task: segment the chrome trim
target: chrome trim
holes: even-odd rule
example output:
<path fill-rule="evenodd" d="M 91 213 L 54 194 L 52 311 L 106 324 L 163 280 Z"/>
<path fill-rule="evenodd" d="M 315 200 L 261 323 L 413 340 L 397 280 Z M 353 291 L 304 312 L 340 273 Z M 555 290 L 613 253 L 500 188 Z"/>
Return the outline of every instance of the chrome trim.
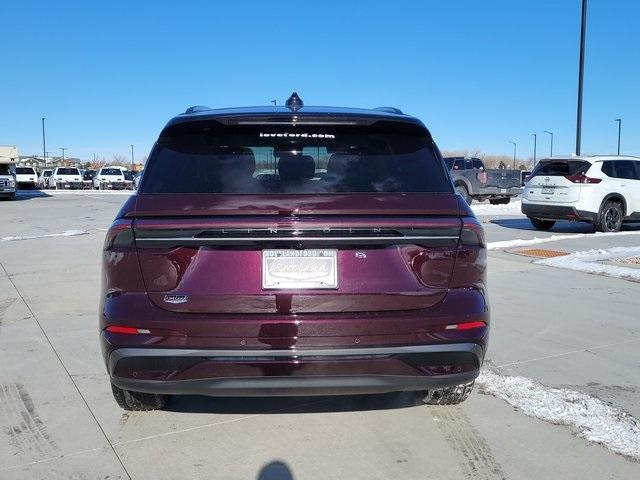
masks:
<path fill-rule="evenodd" d="M 329 243 L 337 241 L 405 241 L 409 240 L 413 241 L 422 240 L 458 240 L 460 236 L 371 236 L 357 237 L 353 236 L 329 237 L 283 237 L 274 236 L 270 237 L 228 237 L 206 238 L 180 237 L 166 237 L 162 238 L 142 237 L 137 238 L 137 242 L 179 242 L 204 243 L 209 242 L 214 243 L 223 242 L 244 242 L 249 241 L 253 242 L 260 241 L 284 241 L 297 242 L 301 241 L 320 242 L 325 242 Z"/>

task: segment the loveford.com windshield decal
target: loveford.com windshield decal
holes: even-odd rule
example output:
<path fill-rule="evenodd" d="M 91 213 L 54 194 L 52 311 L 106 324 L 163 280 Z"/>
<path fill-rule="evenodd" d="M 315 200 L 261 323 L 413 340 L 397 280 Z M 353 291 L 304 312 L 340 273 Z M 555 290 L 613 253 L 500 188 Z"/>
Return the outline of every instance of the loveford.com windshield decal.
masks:
<path fill-rule="evenodd" d="M 292 133 L 284 132 L 282 133 L 259 133 L 259 137 L 264 137 L 266 138 L 275 137 L 284 138 L 282 137 L 295 138 L 314 138 L 335 139 L 335 135 L 330 134 L 312 133 Z"/>

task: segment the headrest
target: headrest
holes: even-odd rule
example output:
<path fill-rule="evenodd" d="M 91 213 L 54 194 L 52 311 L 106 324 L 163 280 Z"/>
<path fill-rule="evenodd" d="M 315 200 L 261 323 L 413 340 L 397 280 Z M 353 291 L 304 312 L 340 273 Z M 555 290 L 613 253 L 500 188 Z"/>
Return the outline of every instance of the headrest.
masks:
<path fill-rule="evenodd" d="M 315 171 L 315 162 L 312 156 L 306 155 L 294 155 L 290 153 L 286 153 L 281 155 L 278 162 L 278 173 L 282 181 L 296 181 L 307 180 L 313 178 Z"/>

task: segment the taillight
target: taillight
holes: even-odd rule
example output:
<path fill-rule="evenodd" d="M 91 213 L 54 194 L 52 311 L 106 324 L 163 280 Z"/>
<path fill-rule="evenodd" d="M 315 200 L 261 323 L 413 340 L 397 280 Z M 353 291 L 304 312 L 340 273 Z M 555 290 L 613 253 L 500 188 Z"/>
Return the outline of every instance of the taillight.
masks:
<path fill-rule="evenodd" d="M 483 328 L 487 326 L 486 322 L 482 321 L 470 321 L 472 322 L 467 322 L 454 324 L 450 324 L 445 326 L 445 330 L 455 330 L 462 331 Z"/>
<path fill-rule="evenodd" d="M 586 184 L 597 184 L 601 182 L 601 179 L 597 178 L 589 177 L 581 173 L 580 174 L 572 175 L 565 176 L 565 178 L 573 183 Z"/>
<path fill-rule="evenodd" d="M 109 250 L 115 248 L 132 248 L 135 246 L 132 225 L 132 221 L 121 219 L 113 222 L 113 223 L 107 232 L 104 243 L 104 250 Z"/>
<path fill-rule="evenodd" d="M 130 335 L 147 334 L 151 334 L 150 330 L 133 327 L 115 325 L 111 325 L 107 327 L 106 326 L 105 331 L 110 333 Z"/>
<path fill-rule="evenodd" d="M 477 178 L 479 182 L 483 184 L 487 183 L 487 179 L 488 177 L 486 171 L 481 171 L 477 173 Z"/>
<path fill-rule="evenodd" d="M 486 243 L 483 229 L 476 219 L 467 217 L 468 218 L 463 218 L 463 225 L 461 230 L 460 243 L 465 246 L 474 246 L 485 247 Z"/>

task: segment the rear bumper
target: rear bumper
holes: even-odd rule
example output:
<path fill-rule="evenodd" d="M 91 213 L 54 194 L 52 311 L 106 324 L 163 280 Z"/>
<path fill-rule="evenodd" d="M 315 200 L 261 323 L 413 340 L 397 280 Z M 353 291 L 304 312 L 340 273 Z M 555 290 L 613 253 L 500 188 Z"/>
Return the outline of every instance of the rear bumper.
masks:
<path fill-rule="evenodd" d="M 484 349 L 476 343 L 447 344 L 362 348 L 310 349 L 300 350 L 244 350 L 141 348 L 121 348 L 112 351 L 108 359 L 108 367 L 112 382 L 120 388 L 150 393 L 173 394 L 193 394 L 213 396 L 268 396 L 356 394 L 427 390 L 471 382 L 477 377 L 484 358 Z"/>
<path fill-rule="evenodd" d="M 491 187 L 484 187 L 479 189 L 477 196 L 483 196 L 485 195 L 506 197 L 504 196 L 514 196 L 521 195 L 523 190 L 521 187 L 511 187 L 507 188 Z"/>
<path fill-rule="evenodd" d="M 597 219 L 597 213 L 579 210 L 572 206 L 552 205 L 525 203 L 523 202 L 521 207 L 522 213 L 529 217 L 531 217 L 546 220 L 559 220 L 584 221 L 594 223 Z"/>

